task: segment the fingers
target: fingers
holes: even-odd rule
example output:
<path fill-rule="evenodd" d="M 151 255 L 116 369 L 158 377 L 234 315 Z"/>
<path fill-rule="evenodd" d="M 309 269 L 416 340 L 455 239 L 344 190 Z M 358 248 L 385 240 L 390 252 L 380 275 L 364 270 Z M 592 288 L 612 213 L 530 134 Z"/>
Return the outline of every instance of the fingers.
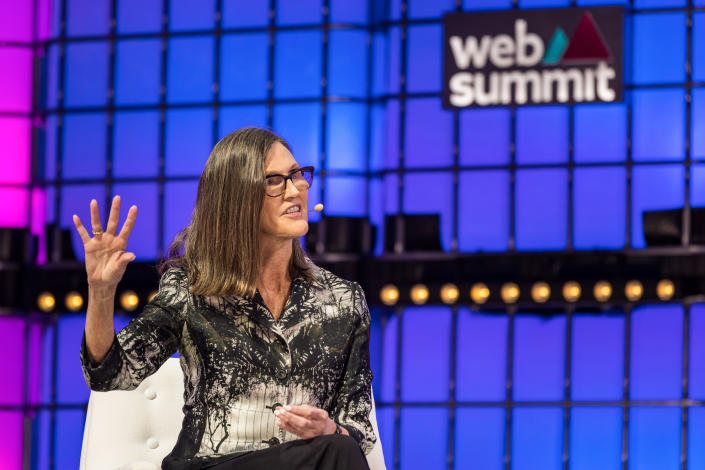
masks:
<path fill-rule="evenodd" d="M 80 220 L 80 218 L 75 213 L 72 218 L 73 218 L 73 222 L 81 239 L 84 244 L 88 242 L 90 240 L 90 236 Z"/>
<path fill-rule="evenodd" d="M 312 437 L 320 435 L 324 433 L 328 422 L 328 414 L 325 410 L 307 405 L 288 405 L 282 408 L 278 408 L 275 412 L 277 419 L 277 425 L 286 430 L 302 438 Z"/>
<path fill-rule="evenodd" d="M 286 423 L 296 427 L 305 427 L 312 422 L 308 419 L 303 417 L 292 413 L 282 409 L 279 409 L 277 413 L 275 410 L 275 415 L 284 423 Z"/>
<path fill-rule="evenodd" d="M 103 281 L 110 284 L 115 285 L 120 282 L 126 270 L 128 264 L 135 259 L 135 253 L 120 251 L 115 251 L 110 255 L 108 260 L 105 262 L 105 266 L 102 270 L 101 276 Z"/>
<path fill-rule="evenodd" d="M 123 239 L 125 243 L 126 243 L 130 235 L 135 223 L 137 215 L 137 205 L 132 205 L 129 210 L 127 217 L 118 236 L 118 237 Z"/>
<path fill-rule="evenodd" d="M 285 412 L 281 412 L 277 418 L 277 425 L 289 432 L 290 432 L 302 438 L 308 437 L 309 435 L 314 436 L 320 434 L 315 426 L 309 421 L 304 418 Z"/>
<path fill-rule="evenodd" d="M 119 221 L 120 208 L 121 200 L 119 195 L 116 195 L 112 200 L 111 211 L 110 209 L 109 217 L 106 228 L 106 233 L 109 233 L 115 236 Z"/>
<path fill-rule="evenodd" d="M 135 254 L 131 252 L 118 251 L 112 255 L 111 260 L 116 271 L 120 272 L 124 272 L 127 265 L 136 258 Z"/>
<path fill-rule="evenodd" d="M 90 203 L 91 222 L 92 230 L 94 234 L 98 234 L 102 233 L 102 227 L 99 215 L 98 204 L 96 200 L 92 199 Z"/>
<path fill-rule="evenodd" d="M 136 259 L 136 255 L 132 252 L 122 252 L 118 260 L 120 263 L 126 265 L 130 262 L 134 261 Z"/>
<path fill-rule="evenodd" d="M 277 420 L 277 425 L 282 429 L 292 434 L 293 434 L 302 439 L 304 439 L 308 437 L 305 432 L 302 431 L 294 428 Z"/>
<path fill-rule="evenodd" d="M 289 412 L 302 417 L 310 420 L 315 419 L 322 419 L 324 420 L 328 418 L 328 414 L 325 410 L 321 409 L 308 405 L 288 405 L 284 408 Z"/>
<path fill-rule="evenodd" d="M 121 274 L 125 272 L 127 265 L 131 262 L 136 258 L 135 254 L 132 252 L 117 251 L 112 253 L 108 262 L 108 267 L 109 271 Z"/>

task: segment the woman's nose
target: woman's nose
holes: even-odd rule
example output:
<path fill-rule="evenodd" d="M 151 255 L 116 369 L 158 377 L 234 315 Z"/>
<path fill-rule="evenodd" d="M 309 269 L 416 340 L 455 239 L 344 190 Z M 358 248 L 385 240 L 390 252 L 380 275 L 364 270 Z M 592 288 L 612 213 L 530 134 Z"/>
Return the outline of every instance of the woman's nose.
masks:
<path fill-rule="evenodd" d="M 285 181 L 284 196 L 285 199 L 291 197 L 298 195 L 301 191 L 297 188 L 293 181 L 289 180 Z"/>

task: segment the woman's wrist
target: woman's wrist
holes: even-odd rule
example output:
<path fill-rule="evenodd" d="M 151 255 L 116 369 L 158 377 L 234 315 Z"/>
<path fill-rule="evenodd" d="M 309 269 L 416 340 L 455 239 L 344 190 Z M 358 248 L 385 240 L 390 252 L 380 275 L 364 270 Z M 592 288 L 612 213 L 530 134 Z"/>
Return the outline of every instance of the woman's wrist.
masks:
<path fill-rule="evenodd" d="M 117 290 L 117 285 L 103 284 L 96 284 L 88 283 L 88 294 L 89 300 L 94 300 L 99 301 L 110 300 L 115 298 Z"/>
<path fill-rule="evenodd" d="M 337 430 L 337 425 L 332 419 L 328 418 L 328 423 L 327 421 L 326 427 L 323 434 L 329 435 L 331 434 L 335 434 Z"/>
<path fill-rule="evenodd" d="M 348 436 L 350 435 L 346 428 L 341 426 L 331 419 L 329 417 L 329 421 L 323 434 L 327 434 L 329 435 L 334 434 L 338 434 Z"/>

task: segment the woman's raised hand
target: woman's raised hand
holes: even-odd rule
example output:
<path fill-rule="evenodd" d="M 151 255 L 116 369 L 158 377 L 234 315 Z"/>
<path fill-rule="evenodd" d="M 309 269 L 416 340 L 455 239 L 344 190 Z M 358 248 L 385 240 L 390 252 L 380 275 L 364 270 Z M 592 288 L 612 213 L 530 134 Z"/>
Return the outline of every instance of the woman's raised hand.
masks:
<path fill-rule="evenodd" d="M 124 273 L 128 263 L 135 259 L 135 253 L 126 252 L 127 242 L 134 225 L 137 214 L 137 206 L 133 205 L 128 212 L 127 218 L 122 227 L 119 234 L 116 234 L 119 220 L 121 198 L 116 195 L 113 199 L 106 229 L 103 233 L 100 220 L 97 200 L 93 199 L 90 204 L 91 222 L 93 237 L 91 237 L 77 215 L 73 214 L 73 221 L 84 245 L 88 286 L 100 288 L 116 288 Z"/>

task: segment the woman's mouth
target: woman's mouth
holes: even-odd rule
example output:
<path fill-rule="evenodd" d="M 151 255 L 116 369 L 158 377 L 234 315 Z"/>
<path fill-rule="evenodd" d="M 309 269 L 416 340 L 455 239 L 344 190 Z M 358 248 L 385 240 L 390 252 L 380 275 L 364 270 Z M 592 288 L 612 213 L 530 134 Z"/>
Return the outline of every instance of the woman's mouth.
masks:
<path fill-rule="evenodd" d="M 302 215 L 302 210 L 300 205 L 295 205 L 286 210 L 283 215 L 286 216 L 294 217 L 298 217 Z"/>

